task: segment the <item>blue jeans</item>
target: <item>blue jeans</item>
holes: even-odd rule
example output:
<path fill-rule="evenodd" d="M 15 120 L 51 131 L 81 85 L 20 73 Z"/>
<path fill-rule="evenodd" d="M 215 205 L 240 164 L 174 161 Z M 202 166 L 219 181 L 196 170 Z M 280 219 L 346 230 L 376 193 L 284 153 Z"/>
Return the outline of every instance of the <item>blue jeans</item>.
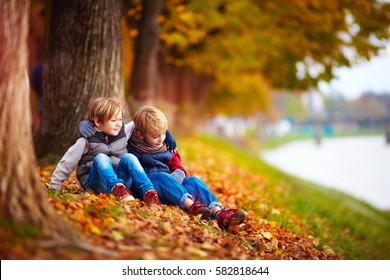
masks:
<path fill-rule="evenodd" d="M 177 182 L 170 174 L 162 172 L 158 172 L 154 173 L 147 174 L 154 187 L 157 191 L 161 202 L 168 205 L 173 205 L 178 206 L 185 211 L 185 200 L 188 198 L 192 199 L 195 197 L 199 197 L 200 202 L 206 205 L 210 210 L 217 205 L 221 207 L 223 206 L 217 201 L 216 197 L 212 194 L 208 188 L 199 178 L 195 177 L 189 177 L 185 178 L 182 185 Z"/>
<path fill-rule="evenodd" d="M 200 202 L 204 204 L 212 211 L 215 205 L 216 206 L 223 208 L 222 204 L 220 204 L 215 196 L 209 189 L 205 184 L 204 182 L 199 179 L 200 178 L 193 176 L 189 176 L 191 177 L 186 177 L 183 181 L 182 185 L 185 187 L 188 192 L 194 196 L 199 196 Z"/>
<path fill-rule="evenodd" d="M 148 191 L 154 189 L 144 170 L 135 156 L 131 154 L 125 154 L 120 160 L 117 167 L 113 167 L 110 157 L 104 154 L 99 154 L 95 156 L 89 173 L 83 185 L 84 191 L 88 188 L 92 189 L 94 192 L 111 193 L 116 184 L 121 183 L 125 185 L 132 193 L 136 198 L 143 199 L 144 194 Z"/>

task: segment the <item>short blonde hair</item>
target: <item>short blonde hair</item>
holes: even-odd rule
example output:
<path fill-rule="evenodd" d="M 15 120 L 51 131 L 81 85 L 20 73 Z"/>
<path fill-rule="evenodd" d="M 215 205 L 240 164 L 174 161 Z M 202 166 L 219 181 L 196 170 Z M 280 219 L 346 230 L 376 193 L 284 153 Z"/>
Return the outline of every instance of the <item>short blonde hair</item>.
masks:
<path fill-rule="evenodd" d="M 145 106 L 138 109 L 134 115 L 133 120 L 135 125 L 135 129 L 144 135 L 146 132 L 155 133 L 159 133 L 163 131 L 165 132 L 168 128 L 168 121 L 164 113 L 160 110 L 155 107 L 151 106 Z"/>
<path fill-rule="evenodd" d="M 104 123 L 114 116 L 120 111 L 121 112 L 123 117 L 124 112 L 121 103 L 117 99 L 109 97 L 99 97 L 91 102 L 88 106 L 87 112 L 85 113 L 84 118 L 89 120 L 93 122 L 96 117 L 100 122 Z"/>

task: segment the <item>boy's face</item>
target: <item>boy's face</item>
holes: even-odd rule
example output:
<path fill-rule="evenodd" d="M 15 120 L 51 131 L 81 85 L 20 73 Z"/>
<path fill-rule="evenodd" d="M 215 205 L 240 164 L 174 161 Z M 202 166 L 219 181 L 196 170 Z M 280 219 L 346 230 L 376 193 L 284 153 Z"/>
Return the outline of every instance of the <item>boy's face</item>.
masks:
<path fill-rule="evenodd" d="M 118 112 L 106 122 L 105 123 L 101 123 L 100 121 L 96 119 L 94 120 L 95 124 L 99 130 L 109 135 L 113 136 L 117 136 L 119 133 L 121 129 L 123 124 L 122 122 L 123 118 L 122 113 L 119 109 Z"/>
<path fill-rule="evenodd" d="M 146 143 L 147 143 L 152 146 L 157 147 L 161 147 L 163 144 L 165 140 L 166 136 L 166 131 L 158 132 L 159 133 L 154 133 L 147 131 L 147 132 L 143 134 L 139 134 L 140 138 L 144 139 Z"/>

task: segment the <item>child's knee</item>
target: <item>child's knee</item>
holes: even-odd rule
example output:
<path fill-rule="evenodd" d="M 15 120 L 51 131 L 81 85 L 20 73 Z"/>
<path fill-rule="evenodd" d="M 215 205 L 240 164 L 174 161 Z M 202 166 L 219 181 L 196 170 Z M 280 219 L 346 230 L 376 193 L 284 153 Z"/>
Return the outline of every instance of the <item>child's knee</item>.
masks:
<path fill-rule="evenodd" d="M 133 164 L 139 164 L 138 158 L 132 154 L 128 153 L 129 154 L 124 154 L 126 155 L 122 156 L 122 160 L 124 160 Z"/>
<path fill-rule="evenodd" d="M 110 161 L 110 159 L 106 154 L 100 153 L 96 155 L 93 160 L 94 164 L 97 164 Z"/>
<path fill-rule="evenodd" d="M 162 172 L 157 172 L 148 174 L 149 179 L 156 182 L 169 182 L 173 180 L 174 180 L 168 173 Z"/>
<path fill-rule="evenodd" d="M 95 156 L 95 160 L 97 158 L 107 158 L 109 157 L 105 154 L 103 153 L 99 153 Z"/>
<path fill-rule="evenodd" d="M 195 185 L 199 183 L 200 179 L 194 176 L 190 176 L 188 177 L 187 177 L 183 180 L 185 180 L 185 184 Z M 184 184 L 184 181 L 183 182 Z"/>

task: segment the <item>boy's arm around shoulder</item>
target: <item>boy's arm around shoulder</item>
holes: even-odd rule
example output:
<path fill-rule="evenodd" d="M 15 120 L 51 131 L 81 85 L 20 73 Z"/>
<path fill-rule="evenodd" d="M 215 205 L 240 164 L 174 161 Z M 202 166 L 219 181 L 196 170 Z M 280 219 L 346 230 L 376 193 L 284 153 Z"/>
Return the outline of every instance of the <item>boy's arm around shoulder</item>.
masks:
<path fill-rule="evenodd" d="M 73 170 L 75 169 L 83 154 L 88 151 L 88 141 L 84 138 L 79 138 L 74 145 L 69 148 L 57 165 L 57 166 L 52 175 L 51 180 L 49 184 L 49 188 L 55 190 L 60 190 L 62 186 L 62 182 L 67 179 L 68 179 Z"/>
<path fill-rule="evenodd" d="M 166 137 L 165 142 L 171 152 L 174 153 L 177 151 L 177 146 L 176 141 L 173 137 L 169 130 L 167 130 L 166 133 Z"/>
<path fill-rule="evenodd" d="M 134 130 L 135 126 L 134 121 L 130 121 L 130 122 L 124 125 L 125 126 L 124 128 L 127 139 L 128 141 L 131 136 Z"/>
<path fill-rule="evenodd" d="M 79 132 L 82 137 L 87 138 L 91 137 L 96 133 L 96 129 L 94 123 L 90 121 L 86 120 L 84 120 L 80 122 L 79 127 Z"/>

